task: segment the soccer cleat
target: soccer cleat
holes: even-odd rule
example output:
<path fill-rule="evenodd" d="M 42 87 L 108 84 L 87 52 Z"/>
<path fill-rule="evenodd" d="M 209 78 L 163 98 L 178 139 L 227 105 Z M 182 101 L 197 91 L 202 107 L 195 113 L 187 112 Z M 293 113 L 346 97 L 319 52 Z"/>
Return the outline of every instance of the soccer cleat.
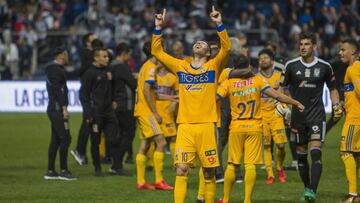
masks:
<path fill-rule="evenodd" d="M 308 189 L 306 191 L 305 189 L 304 195 L 305 201 L 309 203 L 314 203 L 316 200 L 316 196 L 315 192 L 312 191 L 314 190 Z"/>
<path fill-rule="evenodd" d="M 109 173 L 114 175 L 125 176 L 132 176 L 132 174 L 128 171 L 122 168 L 118 169 L 115 169 L 111 167 L 110 169 L 109 167 Z"/>
<path fill-rule="evenodd" d="M 197 198 L 196 203 L 205 203 L 205 200 L 202 200 L 198 199 Z"/>
<path fill-rule="evenodd" d="M 228 202 L 222 201 L 224 200 L 220 198 L 217 202 L 218 203 L 230 203 Z"/>
<path fill-rule="evenodd" d="M 356 196 L 349 194 L 339 203 L 360 203 L 360 199 L 359 196 Z"/>
<path fill-rule="evenodd" d="M 69 170 L 62 170 L 59 175 L 59 179 L 61 180 L 72 181 L 79 179 L 73 175 L 72 174 Z"/>
<path fill-rule="evenodd" d="M 70 152 L 71 154 L 79 165 L 85 165 L 85 160 L 84 156 L 81 156 L 76 149 L 74 150 L 70 150 Z"/>
<path fill-rule="evenodd" d="M 164 180 L 160 182 L 159 182 L 154 185 L 155 187 L 155 189 L 162 190 L 171 190 L 175 189 L 171 186 L 169 186 Z"/>
<path fill-rule="evenodd" d="M 287 177 L 284 171 L 285 170 L 279 170 L 278 173 L 278 178 L 281 183 L 285 183 L 287 179 Z"/>
<path fill-rule="evenodd" d="M 57 172 L 55 171 L 50 170 L 44 175 L 44 179 L 47 180 L 58 180 L 59 178 L 59 176 Z"/>
<path fill-rule="evenodd" d="M 274 183 L 275 179 L 275 177 L 268 177 L 265 182 L 267 185 L 270 185 Z"/>
<path fill-rule="evenodd" d="M 137 184 L 136 187 L 137 190 L 155 190 L 155 187 L 153 185 L 146 183 L 142 184 Z"/>
<path fill-rule="evenodd" d="M 237 176 L 235 182 L 239 184 L 243 183 L 243 176 L 241 175 L 239 176 Z"/>

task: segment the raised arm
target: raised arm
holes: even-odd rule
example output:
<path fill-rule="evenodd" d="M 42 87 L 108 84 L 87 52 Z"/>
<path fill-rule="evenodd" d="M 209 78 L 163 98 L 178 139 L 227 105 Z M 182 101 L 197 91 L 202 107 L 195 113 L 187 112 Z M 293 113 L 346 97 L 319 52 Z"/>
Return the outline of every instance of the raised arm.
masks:
<path fill-rule="evenodd" d="M 162 14 L 156 14 L 155 17 L 155 28 L 152 36 L 152 40 L 151 51 L 152 55 L 162 63 L 163 63 L 168 70 L 175 74 L 177 73 L 178 66 L 182 63 L 182 60 L 176 58 L 171 56 L 165 52 L 164 51 L 162 45 L 162 34 L 161 32 L 164 20 L 165 20 L 166 13 L 166 9 L 164 9 Z"/>
<path fill-rule="evenodd" d="M 217 27 L 218 35 L 220 39 L 220 47 L 221 45 L 219 52 L 213 60 L 219 68 L 223 68 L 223 64 L 227 64 L 226 63 L 231 51 L 231 42 L 229 38 L 229 36 L 226 30 L 222 21 L 222 17 L 220 12 L 216 10 L 214 6 L 212 6 L 212 12 L 210 13 L 210 17 L 213 22 L 216 23 Z"/>
<path fill-rule="evenodd" d="M 272 88 L 266 88 L 268 89 L 264 90 L 264 93 L 269 96 L 283 103 L 290 104 L 296 106 L 300 112 L 303 112 L 305 108 L 300 102 L 289 97 Z"/>

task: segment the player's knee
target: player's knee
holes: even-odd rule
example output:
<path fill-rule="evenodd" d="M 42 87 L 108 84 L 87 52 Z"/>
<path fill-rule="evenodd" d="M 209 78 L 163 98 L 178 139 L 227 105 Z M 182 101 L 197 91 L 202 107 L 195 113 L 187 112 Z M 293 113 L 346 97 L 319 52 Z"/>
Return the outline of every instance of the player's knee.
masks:
<path fill-rule="evenodd" d="M 256 166 L 253 164 L 246 164 L 244 165 L 245 171 L 253 170 L 256 170 Z"/>
<path fill-rule="evenodd" d="M 277 148 L 283 150 L 285 148 L 285 144 L 283 143 L 279 144 L 277 144 Z"/>
<path fill-rule="evenodd" d="M 159 135 L 157 135 L 155 139 L 156 147 L 157 151 L 164 150 L 166 145 L 166 140 L 163 136 Z"/>
<path fill-rule="evenodd" d="M 321 148 L 319 147 L 312 147 L 310 150 L 312 161 L 313 162 L 317 162 L 321 164 Z"/>
<path fill-rule="evenodd" d="M 187 176 L 188 174 L 189 166 L 186 164 L 177 164 L 176 167 L 176 175 L 179 176 Z"/>
<path fill-rule="evenodd" d="M 214 176 L 215 178 L 215 168 L 203 168 L 203 170 L 204 178 L 207 180 L 211 180 Z"/>

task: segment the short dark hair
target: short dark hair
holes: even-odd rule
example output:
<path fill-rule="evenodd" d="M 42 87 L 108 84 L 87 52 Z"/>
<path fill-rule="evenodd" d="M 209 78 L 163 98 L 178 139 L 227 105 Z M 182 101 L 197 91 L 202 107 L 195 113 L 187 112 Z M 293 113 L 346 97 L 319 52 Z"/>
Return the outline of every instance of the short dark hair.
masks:
<path fill-rule="evenodd" d="M 313 44 L 316 44 L 317 42 L 315 34 L 311 32 L 303 32 L 301 33 L 300 34 L 299 39 L 300 41 L 304 39 L 310 39 Z"/>
<path fill-rule="evenodd" d="M 357 54 L 360 50 L 360 48 L 359 44 L 355 39 L 351 38 L 347 38 L 345 39 L 344 39 L 340 42 L 343 43 L 347 43 L 354 48 L 355 48 Z"/>
<path fill-rule="evenodd" d="M 94 33 L 90 33 L 92 32 L 85 34 L 82 38 L 82 42 L 83 46 L 86 46 L 87 41 L 88 42 L 91 35 L 94 35 Z"/>
<path fill-rule="evenodd" d="M 127 43 L 123 42 L 122 42 L 118 44 L 116 48 L 116 55 L 118 56 L 122 54 L 123 53 L 129 53 L 131 49 L 131 48 Z"/>
<path fill-rule="evenodd" d="M 267 55 L 273 60 L 274 60 L 274 56 L 275 58 L 273 51 L 269 50 L 271 49 L 266 48 L 262 49 L 258 54 L 258 57 L 260 57 L 260 55 L 266 54 Z"/>
<path fill-rule="evenodd" d="M 98 56 L 101 51 L 104 51 L 108 53 L 108 52 L 106 48 L 95 48 L 93 51 L 94 57 Z"/>
<path fill-rule="evenodd" d="M 53 52 L 53 56 L 56 57 L 66 51 L 68 50 L 64 47 L 66 46 L 59 46 L 55 48 Z"/>
<path fill-rule="evenodd" d="M 234 64 L 234 68 L 237 69 L 241 69 L 248 68 L 250 64 L 250 61 L 248 57 L 243 54 L 240 54 L 238 57 L 234 58 L 233 62 Z"/>
<path fill-rule="evenodd" d="M 151 51 L 151 42 L 149 41 L 147 42 L 145 42 L 143 46 L 142 50 L 148 59 L 149 58 L 152 56 Z"/>
<path fill-rule="evenodd" d="M 269 46 L 274 50 L 275 54 L 277 50 L 277 46 L 275 45 L 276 44 L 270 41 L 269 41 L 265 43 L 265 47 L 269 47 Z"/>
<path fill-rule="evenodd" d="M 94 39 L 91 43 L 93 49 L 102 48 L 104 48 L 105 47 L 103 41 L 99 39 Z"/>

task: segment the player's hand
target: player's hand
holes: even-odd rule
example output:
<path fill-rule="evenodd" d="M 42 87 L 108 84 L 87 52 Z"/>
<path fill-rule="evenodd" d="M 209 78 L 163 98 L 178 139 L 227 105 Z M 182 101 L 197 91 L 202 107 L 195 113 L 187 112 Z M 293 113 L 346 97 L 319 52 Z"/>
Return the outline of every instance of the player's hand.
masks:
<path fill-rule="evenodd" d="M 161 124 L 162 123 L 162 119 L 160 115 L 157 113 L 154 114 L 154 115 L 158 123 Z"/>
<path fill-rule="evenodd" d="M 215 6 L 212 6 L 212 10 L 210 14 L 210 16 L 211 20 L 217 24 L 218 25 L 222 24 L 222 17 L 220 12 L 216 10 L 215 11 Z"/>
<path fill-rule="evenodd" d="M 180 101 L 179 100 L 179 96 L 177 95 L 173 95 L 171 101 L 176 102 Z"/>
<path fill-rule="evenodd" d="M 112 107 L 114 110 L 117 109 L 118 105 L 117 102 L 113 101 L 112 103 Z"/>
<path fill-rule="evenodd" d="M 296 106 L 299 111 L 299 112 L 303 112 L 305 109 L 305 107 L 299 102 L 297 102 Z"/>
<path fill-rule="evenodd" d="M 158 29 L 162 29 L 164 21 L 165 21 L 166 13 L 166 9 L 163 9 L 163 12 L 160 14 L 155 14 L 155 28 Z"/>
<path fill-rule="evenodd" d="M 63 111 L 61 112 L 63 112 L 63 116 L 64 120 L 69 120 L 69 113 L 67 109 L 67 107 L 63 107 Z"/>
<path fill-rule="evenodd" d="M 168 110 L 171 115 L 174 115 L 176 110 L 177 104 L 178 103 L 173 102 L 175 103 L 173 103 L 170 105 Z"/>
<path fill-rule="evenodd" d="M 334 114 L 332 115 L 334 115 L 333 118 L 334 121 L 338 121 L 342 116 L 343 112 L 343 108 L 342 108 L 341 104 L 337 103 L 338 104 L 334 104 L 333 107 Z"/>

